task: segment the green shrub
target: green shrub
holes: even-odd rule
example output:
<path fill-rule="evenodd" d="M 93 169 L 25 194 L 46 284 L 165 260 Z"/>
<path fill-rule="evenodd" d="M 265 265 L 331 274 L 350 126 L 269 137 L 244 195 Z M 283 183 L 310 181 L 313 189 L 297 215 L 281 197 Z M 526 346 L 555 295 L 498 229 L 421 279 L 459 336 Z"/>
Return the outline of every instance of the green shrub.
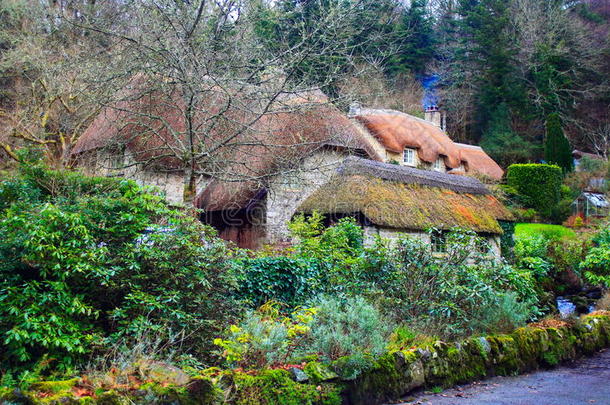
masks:
<path fill-rule="evenodd" d="M 530 199 L 532 208 L 534 208 L 544 216 L 549 217 L 553 209 L 560 199 L 560 190 L 562 182 L 562 171 L 560 167 L 554 165 L 538 164 L 514 164 L 508 167 L 507 176 L 507 184 L 517 190 L 519 194 L 525 196 Z"/>
<path fill-rule="evenodd" d="M 496 294 L 495 300 L 488 305 L 481 309 L 478 319 L 475 320 L 476 324 L 475 329 L 482 331 L 492 331 L 495 333 L 510 333 L 515 329 L 524 325 L 531 318 L 531 311 L 530 307 L 532 303 L 528 301 L 520 301 L 516 292 L 508 291 L 509 292 Z"/>
<path fill-rule="evenodd" d="M 363 371 L 372 365 L 372 361 L 385 351 L 387 339 L 389 338 L 392 328 L 388 320 L 384 319 L 378 310 L 361 297 L 354 297 L 343 300 L 328 296 L 322 296 L 313 301 L 316 309 L 310 329 L 301 348 L 296 350 L 302 355 L 317 353 L 321 355 L 322 359 L 330 361 L 337 361 L 335 371 L 344 378 L 353 379 Z"/>
<path fill-rule="evenodd" d="M 295 247 L 295 256 L 307 260 L 316 260 L 319 264 L 321 273 L 325 277 L 321 284 L 325 288 L 325 292 L 334 293 L 348 293 L 358 290 L 365 278 L 363 272 L 368 268 L 363 241 L 364 237 L 362 228 L 357 224 L 354 218 L 343 218 L 334 225 L 327 228 L 323 227 L 323 217 L 315 211 L 312 216 L 306 217 L 299 214 L 289 225 L 292 234 L 297 240 Z"/>
<path fill-rule="evenodd" d="M 76 173 L 50 170 L 34 165 L 22 168 L 19 174 L 0 183 L 0 325 L 2 367 L 13 367 L 34 363 L 45 355 L 64 368 L 70 367 L 93 351 L 102 350 L 118 341 L 127 343 L 143 329 L 151 330 L 160 337 L 182 332 L 185 350 L 201 355 L 205 354 L 210 337 L 223 321 L 234 313 L 232 290 L 235 285 L 229 264 L 232 254 L 211 230 L 192 217 L 171 209 L 164 200 L 130 181 L 104 178 L 89 178 Z"/>
<path fill-rule="evenodd" d="M 593 239 L 595 246 L 591 248 L 583 261 L 580 265 L 581 270 L 584 271 L 584 276 L 591 284 L 602 285 L 610 289 L 610 227 L 607 223 L 603 228 Z"/>
<path fill-rule="evenodd" d="M 267 300 L 276 300 L 292 306 L 302 305 L 313 296 L 323 293 L 345 296 L 359 294 L 378 278 L 383 276 L 382 268 L 385 257 L 385 244 L 380 240 L 373 247 L 363 247 L 363 231 L 353 218 L 344 218 L 328 228 L 323 227 L 323 217 L 315 211 L 310 217 L 299 215 L 289 225 L 293 235 L 297 240 L 292 253 L 288 256 L 273 257 L 265 256 L 240 261 L 240 295 L 254 305 L 259 305 Z"/>
<path fill-rule="evenodd" d="M 230 366 L 250 369 L 277 366 L 313 357 L 329 363 L 338 361 L 336 371 L 345 378 L 353 378 L 372 364 L 373 360 L 384 352 L 391 329 L 389 322 L 383 318 L 377 310 L 362 297 L 355 297 L 343 299 L 327 296 L 321 296 L 311 302 L 311 306 L 307 308 L 298 308 L 288 316 L 283 315 L 281 305 L 276 302 L 268 302 L 256 311 L 249 311 L 240 323 L 229 328 L 224 337 L 215 339 L 214 343 L 223 349 L 222 355 Z"/>
<path fill-rule="evenodd" d="M 317 308 L 299 308 L 288 316 L 283 315 L 279 303 L 270 301 L 255 311 L 248 311 L 239 325 L 232 325 L 226 332 L 224 337 L 215 339 L 213 343 L 223 349 L 222 356 L 227 362 L 229 366 L 249 369 L 269 367 L 273 365 L 279 365 L 287 363 L 294 355 L 295 350 L 299 350 L 304 338 L 310 331 L 310 327 Z"/>
<path fill-rule="evenodd" d="M 388 277 L 379 284 L 376 295 L 380 306 L 399 323 L 405 323 L 425 333 L 440 335 L 445 338 L 465 336 L 476 331 L 483 324 L 482 319 L 489 316 L 482 309 L 495 305 L 501 295 L 509 291 L 514 291 L 517 295 L 511 296 L 520 302 L 529 302 L 528 317 L 534 317 L 541 313 L 537 305 L 538 293 L 535 281 L 530 272 L 518 270 L 501 261 L 495 260 L 483 254 L 473 254 L 473 248 L 480 240 L 474 233 L 462 231 L 454 231 L 448 235 L 447 253 L 439 257 L 432 254 L 428 244 L 418 239 L 403 238 L 390 250 Z"/>
<path fill-rule="evenodd" d="M 241 273 L 239 277 L 240 289 L 238 294 L 252 305 L 257 307 L 270 300 L 276 300 L 292 306 L 299 305 L 318 293 L 322 287 L 323 278 L 318 261 L 298 258 L 280 256 L 278 257 L 264 257 L 244 260 L 240 263 Z"/>

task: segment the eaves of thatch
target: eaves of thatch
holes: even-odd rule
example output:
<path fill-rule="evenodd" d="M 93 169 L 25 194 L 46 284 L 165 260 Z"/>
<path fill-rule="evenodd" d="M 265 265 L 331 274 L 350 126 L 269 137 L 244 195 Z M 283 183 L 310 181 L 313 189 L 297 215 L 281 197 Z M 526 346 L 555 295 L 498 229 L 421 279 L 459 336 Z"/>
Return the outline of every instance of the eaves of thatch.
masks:
<path fill-rule="evenodd" d="M 362 159 L 350 158 L 331 180 L 307 198 L 298 211 L 304 213 L 320 212 L 324 214 L 362 214 L 371 222 L 378 226 L 406 230 L 420 231 L 432 228 L 445 229 L 460 227 L 482 233 L 501 234 L 502 230 L 497 220 L 512 220 L 512 216 L 504 206 L 477 180 L 463 176 L 444 174 L 376 162 L 367 162 Z M 392 169 L 397 173 L 391 175 Z"/>

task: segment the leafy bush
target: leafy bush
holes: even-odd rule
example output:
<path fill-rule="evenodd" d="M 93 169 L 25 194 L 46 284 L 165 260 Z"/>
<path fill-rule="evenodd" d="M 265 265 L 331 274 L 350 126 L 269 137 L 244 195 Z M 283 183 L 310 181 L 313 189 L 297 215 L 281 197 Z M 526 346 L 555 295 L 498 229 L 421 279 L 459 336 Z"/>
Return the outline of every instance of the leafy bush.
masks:
<path fill-rule="evenodd" d="M 372 360 L 379 356 L 385 351 L 386 343 L 392 329 L 390 323 L 384 319 L 378 310 L 361 297 L 354 297 L 342 300 L 329 296 L 322 296 L 314 300 L 316 310 L 310 328 L 302 347 L 297 351 L 302 355 L 314 353 L 319 353 L 324 360 L 331 361 L 341 360 L 336 364 L 336 370 L 343 378 L 352 379 L 372 365 Z"/>
<path fill-rule="evenodd" d="M 526 236 L 521 236 L 516 239 L 515 246 L 515 254 L 517 258 L 533 257 L 540 258 L 545 258 L 547 255 L 549 240 L 541 234 L 529 234 Z"/>
<path fill-rule="evenodd" d="M 384 261 L 385 247 L 381 241 L 369 248 L 363 246 L 363 231 L 352 218 L 344 218 L 334 225 L 327 228 L 323 227 L 323 218 L 318 212 L 309 217 L 298 216 L 289 224 L 293 234 L 297 241 L 290 256 L 269 256 L 264 254 L 256 258 L 247 259 L 239 261 L 240 275 L 240 295 L 255 306 L 259 305 L 268 300 L 276 300 L 292 306 L 302 305 L 313 296 L 323 293 L 345 296 L 358 294 L 378 278 L 384 276 L 380 270 Z"/>
<path fill-rule="evenodd" d="M 284 364 L 289 361 L 310 330 L 310 325 L 317 310 L 316 308 L 298 308 L 289 316 L 284 316 L 281 311 L 280 304 L 271 300 L 256 311 L 249 311 L 239 325 L 231 325 L 226 334 L 226 338 L 215 338 L 213 343 L 223 349 L 222 355 L 230 366 L 248 368 L 261 368 Z"/>
<path fill-rule="evenodd" d="M 610 287 L 610 227 L 607 223 L 604 227 L 593 239 L 595 247 L 591 248 L 583 261 L 580 265 L 580 267 L 584 272 L 584 276 L 590 283 Z"/>
<path fill-rule="evenodd" d="M 499 293 L 489 305 L 480 310 L 479 318 L 474 321 L 478 324 L 474 326 L 476 330 L 509 333 L 518 327 L 522 326 L 530 319 L 531 313 L 530 306 L 533 303 L 529 301 L 521 301 L 516 293 L 512 291 L 504 293 Z"/>
<path fill-rule="evenodd" d="M 372 364 L 374 359 L 384 352 L 391 329 L 389 324 L 371 304 L 361 297 L 348 298 L 344 300 L 328 296 L 321 296 L 311 302 L 312 306 L 307 308 L 298 308 L 288 316 L 282 315 L 281 304 L 272 301 L 265 304 L 256 311 L 249 311 L 241 323 L 230 327 L 223 338 L 215 338 L 214 343 L 223 349 L 222 355 L 230 366 L 249 369 L 280 366 L 292 362 L 299 362 L 304 358 L 314 357 L 328 363 L 339 360 L 336 370 L 345 378 L 353 378 Z"/>
<path fill-rule="evenodd" d="M 22 168 L 18 175 L 0 183 L 0 285 L 0 335 L 4 345 L 1 350 L 4 368 L 34 363 L 46 354 L 64 368 L 69 368 L 88 353 L 119 340 L 127 341 L 145 327 L 160 336 L 182 332 L 185 351 L 203 355 L 211 334 L 235 311 L 231 291 L 235 284 L 228 261 L 232 255 L 210 229 L 189 215 L 169 208 L 162 198 L 154 195 L 130 181 L 104 178 L 90 178 L 74 173 L 49 170 L 36 165 Z"/>
<path fill-rule="evenodd" d="M 322 283 L 328 293 L 347 293 L 351 291 L 357 291 L 360 287 L 359 283 L 365 281 L 365 271 L 369 267 L 365 255 L 365 250 L 363 244 L 364 237 L 362 229 L 356 222 L 354 218 L 349 217 L 339 220 L 335 225 L 325 228 L 323 224 L 323 216 L 316 212 L 309 216 L 298 215 L 289 225 L 291 232 L 297 240 L 295 247 L 295 256 L 304 259 L 312 259 L 319 263 L 321 273 L 325 278 Z"/>
<path fill-rule="evenodd" d="M 304 302 L 321 290 L 322 275 L 320 269 L 319 262 L 311 259 L 295 258 L 281 256 L 277 257 L 266 257 L 247 259 L 240 263 L 241 273 L 239 277 L 240 288 L 239 295 L 254 306 L 259 306 L 268 301 L 275 300 L 294 306 Z"/>
<path fill-rule="evenodd" d="M 507 176 L 507 184 L 517 190 L 519 194 L 528 197 L 531 201 L 531 206 L 544 216 L 549 217 L 553 209 L 560 199 L 560 189 L 562 182 L 562 171 L 560 167 L 554 165 L 538 164 L 514 164 L 508 167 Z"/>
<path fill-rule="evenodd" d="M 481 312 L 486 308 L 493 307 L 504 293 L 511 291 L 515 292 L 514 298 L 522 303 L 527 302 L 529 306 L 524 316 L 528 318 L 539 314 L 538 301 L 538 293 L 532 274 L 528 271 L 517 270 L 502 261 L 496 261 L 483 254 L 473 254 L 473 246 L 481 242 L 474 233 L 462 231 L 454 231 L 448 235 L 447 254 L 440 257 L 434 256 L 430 251 L 428 244 L 418 239 L 402 238 L 390 252 L 388 276 L 378 287 L 376 295 L 381 307 L 385 309 L 400 323 L 406 323 L 423 332 L 450 338 L 467 335 L 478 330 L 483 325 L 493 331 L 492 325 L 483 322 L 484 317 L 489 319 L 489 314 Z"/>

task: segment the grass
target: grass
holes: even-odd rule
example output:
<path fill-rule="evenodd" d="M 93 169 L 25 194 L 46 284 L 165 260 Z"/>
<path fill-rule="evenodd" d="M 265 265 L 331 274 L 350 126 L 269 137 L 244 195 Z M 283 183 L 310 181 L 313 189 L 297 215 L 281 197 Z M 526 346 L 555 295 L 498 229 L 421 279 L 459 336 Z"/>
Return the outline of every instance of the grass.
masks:
<path fill-rule="evenodd" d="M 518 223 L 515 228 L 515 238 L 526 237 L 530 236 L 541 235 L 549 239 L 559 239 L 565 237 L 571 238 L 576 236 L 575 231 L 560 225 L 555 225 L 535 223 Z"/>

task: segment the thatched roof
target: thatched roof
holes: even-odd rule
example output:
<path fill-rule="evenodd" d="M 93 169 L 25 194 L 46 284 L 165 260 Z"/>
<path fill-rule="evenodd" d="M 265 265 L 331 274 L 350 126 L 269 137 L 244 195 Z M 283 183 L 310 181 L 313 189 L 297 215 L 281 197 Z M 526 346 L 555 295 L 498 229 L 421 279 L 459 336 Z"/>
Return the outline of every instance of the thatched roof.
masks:
<path fill-rule="evenodd" d="M 423 170 L 395 164 L 391 164 L 353 157 L 348 157 L 337 170 L 338 174 L 343 175 L 361 175 L 408 184 L 414 184 L 447 189 L 458 192 L 478 194 L 490 194 L 489 190 L 478 180 L 474 178 L 465 176 L 449 175 L 444 173 L 428 170 Z"/>
<path fill-rule="evenodd" d="M 322 148 L 345 149 L 376 159 L 381 159 L 370 144 L 347 117 L 343 114 L 319 91 L 280 95 L 265 113 L 255 113 L 262 110 L 261 101 L 240 95 L 228 95 L 226 90 L 220 91 L 209 89 L 206 104 L 194 113 L 193 127 L 198 128 L 195 141 L 202 151 L 213 150 L 214 158 L 207 162 L 204 157 L 198 161 L 199 168 L 215 180 L 196 198 L 195 205 L 208 211 L 245 206 L 262 191 L 265 179 Z M 104 109 L 94 120 L 77 142 L 73 153 L 78 155 L 88 151 L 120 145 L 125 147 L 137 162 L 151 166 L 156 170 L 181 171 L 184 167 L 177 153 L 184 149 L 187 124 L 184 117 L 185 105 L 179 87 L 167 85 L 169 91 L 147 91 L 151 85 L 147 78 L 138 75 L 124 89 L 119 102 Z M 233 134 L 240 134 L 233 139 L 226 140 Z"/>
<path fill-rule="evenodd" d="M 460 152 L 460 159 L 464 162 L 468 172 L 472 173 L 473 172 L 483 175 L 495 180 L 500 180 L 504 174 L 504 170 L 479 146 L 455 143 Z"/>
<path fill-rule="evenodd" d="M 419 158 L 426 162 L 431 163 L 442 157 L 449 168 L 456 168 L 460 166 L 460 160 L 459 151 L 452 141 L 440 128 L 425 120 L 398 111 L 388 110 L 376 110 L 362 109 L 355 118 L 365 126 L 374 136 L 378 138 L 387 150 L 400 154 L 406 147 L 418 149 Z"/>
<path fill-rule="evenodd" d="M 512 216 L 502 204 L 478 181 L 469 177 L 431 172 L 388 164 L 367 161 L 350 157 L 339 170 L 334 178 L 311 195 L 299 208 L 299 212 L 308 213 L 318 211 L 324 214 L 362 214 L 375 225 L 404 230 L 425 230 L 430 228 L 447 229 L 458 227 L 468 228 L 478 232 L 499 234 L 503 232 L 497 220 L 512 220 Z M 399 173 L 395 175 L 387 175 L 394 171 Z"/>
<path fill-rule="evenodd" d="M 203 152 L 214 151 L 214 157 L 214 170 L 223 173 L 237 169 L 228 165 L 238 165 L 241 178 L 262 177 L 280 158 L 291 159 L 321 147 L 339 147 L 357 150 L 376 158 L 374 150 L 353 125 L 320 91 L 279 95 L 270 107 L 262 100 L 211 88 L 204 92 L 201 108 L 196 105 L 191 125 L 194 129 L 196 148 Z M 151 85 L 151 80 L 142 76 L 137 76 L 122 90 L 121 101 L 103 109 L 79 139 L 72 153 L 77 155 L 91 150 L 119 145 L 125 146 L 138 163 L 152 163 L 160 169 L 171 170 L 181 170 L 184 166 L 179 158 L 186 142 L 187 124 L 184 113 L 186 108 L 179 86 L 169 84 L 164 91 Z M 207 164 L 202 157 L 200 165 Z"/>
<path fill-rule="evenodd" d="M 446 166 L 450 169 L 457 169 L 462 165 L 466 167 L 467 172 L 483 174 L 497 180 L 501 179 L 503 171 L 480 147 L 456 143 L 451 140 L 440 128 L 430 122 L 399 111 L 372 109 L 361 109 L 354 118 L 364 125 L 370 133 L 376 137 L 388 151 L 400 153 L 406 148 L 417 148 L 419 158 L 425 162 L 432 163 L 440 157 L 444 160 Z"/>

